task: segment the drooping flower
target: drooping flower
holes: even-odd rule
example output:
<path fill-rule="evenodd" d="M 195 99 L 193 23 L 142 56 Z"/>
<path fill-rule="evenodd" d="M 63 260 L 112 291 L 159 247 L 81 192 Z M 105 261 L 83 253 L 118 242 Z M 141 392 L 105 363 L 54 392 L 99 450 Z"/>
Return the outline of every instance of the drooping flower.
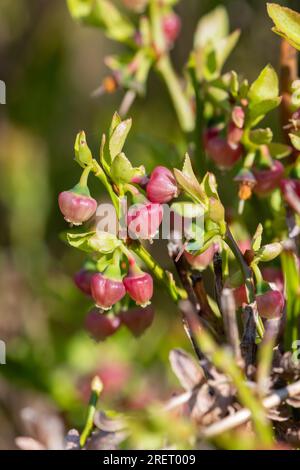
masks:
<path fill-rule="evenodd" d="M 123 324 L 130 330 L 135 337 L 141 336 L 151 325 L 153 321 L 154 317 L 154 309 L 152 305 L 148 305 L 148 306 L 144 308 L 138 307 L 121 312 L 121 316 Z"/>
<path fill-rule="evenodd" d="M 149 202 L 144 204 L 137 204 L 129 208 L 127 217 L 128 229 L 128 233 L 130 238 L 135 239 L 145 239 L 149 240 L 153 239 L 158 230 L 163 218 L 163 209 L 161 205 L 156 203 Z"/>
<path fill-rule="evenodd" d="M 162 166 L 159 166 L 154 169 L 152 173 L 149 181 L 146 188 L 147 196 L 150 202 L 162 204 L 170 201 L 178 195 L 178 189 L 177 185 L 176 180 L 172 172 L 168 169 Z"/>
<path fill-rule="evenodd" d="M 204 137 L 204 143 L 205 149 L 208 155 L 215 163 L 219 168 L 224 169 L 229 169 L 233 167 L 241 157 L 243 149 L 240 143 L 231 145 L 225 138 L 220 135 L 220 130 L 216 128 L 210 128 L 205 132 Z"/>
<path fill-rule="evenodd" d="M 198 270 L 202 270 L 206 269 L 213 260 L 214 255 L 218 250 L 218 245 L 216 244 L 212 244 L 208 249 L 201 254 L 195 256 L 190 253 L 186 251 L 184 253 L 184 257 L 193 268 Z"/>
<path fill-rule="evenodd" d="M 101 312 L 96 308 L 93 308 L 88 314 L 85 320 L 85 328 L 92 337 L 97 341 L 104 341 L 107 337 L 111 336 L 120 328 L 121 324 L 121 317 L 119 316 L 108 315 Z"/>
<path fill-rule="evenodd" d="M 97 207 L 97 201 L 91 197 L 87 186 L 83 188 L 80 184 L 75 186 L 72 190 L 66 191 L 60 193 L 58 199 L 59 207 L 66 221 L 75 225 L 80 225 L 88 220 L 93 216 L 96 211 Z"/>
<path fill-rule="evenodd" d="M 126 293 L 124 285 L 121 278 L 117 275 L 114 275 L 113 268 L 112 266 L 109 266 L 104 273 L 97 273 L 92 276 L 91 283 L 91 288 L 92 296 L 96 303 L 98 307 L 104 310 L 109 310 L 113 305 L 119 301 L 124 297 Z"/>
<path fill-rule="evenodd" d="M 86 269 L 82 269 L 74 275 L 74 281 L 77 287 L 85 294 L 89 296 L 91 296 L 91 279 L 94 274 L 95 274 L 94 271 L 90 271 Z"/>
<path fill-rule="evenodd" d="M 271 167 L 266 169 L 261 169 L 253 168 L 253 173 L 255 177 L 256 181 L 254 188 L 255 193 L 261 196 L 266 196 L 272 191 L 279 186 L 281 180 L 282 180 L 284 173 L 284 166 L 277 160 L 273 162 Z"/>
<path fill-rule="evenodd" d="M 144 272 L 134 263 L 129 267 L 129 271 L 127 276 L 123 280 L 124 285 L 129 296 L 139 305 L 143 307 L 148 306 L 153 295 L 153 280 L 150 274 Z"/>

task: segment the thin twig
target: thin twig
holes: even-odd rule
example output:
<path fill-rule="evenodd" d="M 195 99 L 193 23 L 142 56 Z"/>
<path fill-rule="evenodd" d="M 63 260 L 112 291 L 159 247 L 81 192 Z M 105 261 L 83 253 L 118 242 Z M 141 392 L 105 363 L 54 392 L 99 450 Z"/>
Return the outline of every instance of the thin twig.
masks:
<path fill-rule="evenodd" d="M 213 262 L 215 278 L 215 290 L 216 300 L 219 307 L 221 314 L 222 312 L 221 299 L 223 288 L 223 278 L 222 257 L 220 253 L 221 252 L 216 252 L 214 255 Z"/>
<path fill-rule="evenodd" d="M 213 424 L 205 429 L 201 434 L 201 437 L 206 438 L 212 438 L 243 424 L 250 420 L 252 415 L 250 409 L 244 408 L 236 413 L 218 422 Z M 288 398 L 294 397 L 300 394 L 300 381 L 275 391 L 269 396 L 265 398 L 262 402 L 263 406 L 266 410 L 274 408 L 281 404 L 285 400 Z"/>
<path fill-rule="evenodd" d="M 222 323 L 216 316 L 212 310 L 209 304 L 208 299 L 201 272 L 199 271 L 193 270 L 191 274 L 192 287 L 198 301 L 200 305 L 201 313 L 201 318 L 206 321 L 207 324 L 216 332 L 219 337 L 222 337 L 224 334 Z"/>
<path fill-rule="evenodd" d="M 247 372 L 249 366 L 255 364 L 256 354 L 257 347 L 255 342 L 256 338 L 256 326 L 254 318 L 254 314 L 252 306 L 248 305 L 244 309 L 244 314 L 245 318 L 244 325 L 244 332 L 243 337 L 241 343 L 241 348 L 242 356 L 245 362 L 245 368 Z"/>

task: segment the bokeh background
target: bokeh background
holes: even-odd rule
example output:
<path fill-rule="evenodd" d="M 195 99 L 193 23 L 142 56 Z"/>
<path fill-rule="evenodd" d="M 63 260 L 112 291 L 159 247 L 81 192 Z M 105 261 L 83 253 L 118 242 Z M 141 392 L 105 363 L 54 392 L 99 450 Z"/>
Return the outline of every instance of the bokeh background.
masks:
<path fill-rule="evenodd" d="M 57 193 L 73 186 L 79 174 L 73 159 L 74 136 L 81 129 L 85 129 L 91 147 L 97 152 L 101 133 L 107 129 L 113 112 L 120 104 L 122 93 L 91 99 L 91 92 L 98 87 L 106 73 L 102 58 L 121 47 L 106 40 L 100 32 L 74 23 L 70 17 L 65 2 L 61 0 L 0 0 L 0 79 L 5 81 L 7 88 L 7 104 L 0 107 L 0 337 L 7 345 L 7 365 L 0 365 L 0 449 L 15 448 L 14 438 L 24 433 L 24 408 L 31 417 L 38 413 L 58 416 L 62 427 L 82 426 L 88 398 L 90 378 L 97 372 L 106 386 L 100 406 L 125 411 L 144 407 L 154 400 L 168 398 L 179 386 L 169 367 L 168 360 L 169 351 L 174 347 L 189 349 L 178 314 L 164 293 L 157 289 L 155 298 L 156 316 L 152 327 L 139 339 L 135 339 L 124 328 L 103 344 L 95 344 L 81 327 L 90 304 L 76 289 L 71 276 L 79 268 L 83 258 L 80 253 L 64 245 L 58 235 L 66 227 L 57 207 Z M 177 9 L 183 20 L 181 36 L 172 54 L 177 70 L 183 66 L 192 43 L 193 33 L 199 17 L 219 4 L 228 7 L 232 28 L 242 28 L 241 40 L 226 66 L 227 70 L 236 69 L 252 81 L 267 62 L 278 65 L 279 40 L 271 31 L 271 23 L 266 14 L 266 2 L 261 0 L 230 0 L 223 2 L 208 0 L 181 0 Z M 127 146 L 127 154 L 135 163 L 144 164 L 149 171 L 158 162 L 172 166 L 180 162 L 184 146 L 167 93 L 156 76 L 151 75 L 146 98 L 135 103 L 131 113 L 135 122 Z M 281 4 L 297 9 L 299 1 L 280 1 Z M 93 186 L 94 193 L 101 201 L 101 188 Z M 167 258 L 161 261 L 167 267 Z"/>

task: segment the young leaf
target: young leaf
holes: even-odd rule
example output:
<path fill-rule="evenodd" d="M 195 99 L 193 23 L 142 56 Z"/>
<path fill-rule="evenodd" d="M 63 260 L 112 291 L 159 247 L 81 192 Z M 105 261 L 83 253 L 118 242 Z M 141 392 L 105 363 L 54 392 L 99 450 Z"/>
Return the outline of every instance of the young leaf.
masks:
<path fill-rule="evenodd" d="M 249 109 L 249 113 L 247 117 L 246 124 L 247 125 L 255 126 L 259 122 L 264 118 L 266 114 L 280 105 L 281 101 L 281 97 L 277 97 L 277 98 L 272 99 L 250 104 Z"/>
<path fill-rule="evenodd" d="M 252 248 L 254 251 L 258 251 L 260 249 L 262 241 L 262 236 L 263 228 L 262 224 L 259 224 L 253 237 L 252 242 Z"/>
<path fill-rule="evenodd" d="M 273 135 L 272 131 L 269 127 L 265 129 L 257 129 L 250 131 L 249 136 L 250 141 L 256 145 L 259 145 L 268 144 L 272 141 Z"/>
<path fill-rule="evenodd" d="M 300 14 L 286 7 L 281 6 L 270 2 L 267 6 L 267 10 L 269 15 L 274 22 L 275 26 L 272 30 L 279 35 L 283 37 L 294 47 L 300 51 Z"/>
<path fill-rule="evenodd" d="M 290 155 L 292 151 L 292 148 L 289 146 L 284 144 L 278 143 L 269 143 L 268 146 L 270 153 L 270 155 L 274 158 L 279 159 L 284 158 Z"/>
<path fill-rule="evenodd" d="M 174 169 L 174 174 L 176 179 L 178 183 L 185 192 L 191 197 L 193 201 L 203 205 L 207 207 L 208 199 L 204 191 L 198 181 L 194 173 L 189 156 L 186 153 L 186 155 L 182 171 L 178 170 L 179 169 Z"/>
<path fill-rule="evenodd" d="M 274 100 L 278 97 L 279 93 L 279 82 L 277 74 L 274 69 L 271 65 L 267 65 L 260 74 L 256 81 L 251 85 L 248 95 L 249 100 L 251 106 L 251 103 L 255 104 L 266 101 Z"/>
<path fill-rule="evenodd" d="M 116 126 L 111 136 L 109 143 L 109 148 L 112 161 L 117 155 L 121 153 L 132 124 L 132 119 L 127 119 Z"/>
<path fill-rule="evenodd" d="M 96 234 L 94 234 L 90 239 L 89 237 L 88 243 L 89 247 L 94 251 L 99 252 L 103 254 L 108 254 L 113 252 L 116 248 L 120 246 L 122 242 L 115 235 L 108 232 L 100 231 L 98 230 Z"/>
<path fill-rule="evenodd" d="M 125 41 L 134 35 L 134 27 L 131 23 L 118 9 L 111 1 L 107 0 L 67 0 L 68 7 L 71 14 L 74 18 L 90 25 L 103 28 L 108 37 L 118 41 Z"/>
<path fill-rule="evenodd" d="M 95 234 L 94 230 L 90 232 L 83 233 L 73 232 L 66 233 L 65 238 L 66 240 L 71 246 L 81 250 L 85 252 L 91 252 L 93 251 L 91 247 L 89 245 L 89 241 Z"/>
<path fill-rule="evenodd" d="M 213 43 L 217 43 L 221 39 L 227 36 L 229 32 L 229 22 L 228 15 L 226 10 L 223 6 L 219 6 L 209 13 L 201 18 L 198 24 L 195 35 L 194 40 L 194 45 L 195 49 L 201 48 L 210 42 Z"/>
<path fill-rule="evenodd" d="M 219 72 L 222 69 L 227 59 L 235 47 L 239 39 L 240 35 L 240 30 L 236 30 L 228 36 L 220 40 L 220 41 L 217 46 L 216 53 L 218 68 Z"/>
<path fill-rule="evenodd" d="M 115 112 L 113 116 L 109 131 L 109 137 L 111 138 L 113 133 L 119 124 L 121 124 L 122 120 L 118 113 L 119 112 Z"/>
<path fill-rule="evenodd" d="M 111 168 L 110 174 L 113 181 L 118 184 L 123 184 L 131 182 L 133 178 L 137 176 L 141 176 L 145 175 L 145 168 L 142 166 L 138 168 L 133 168 L 131 163 L 125 155 L 124 153 L 121 153 L 115 157 L 112 163 Z"/>
<path fill-rule="evenodd" d="M 299 151 L 300 149 L 300 132 L 298 131 L 299 132 L 294 132 L 289 134 L 289 136 L 291 140 L 292 144 L 295 148 L 295 149 Z"/>
<path fill-rule="evenodd" d="M 84 131 L 82 131 L 77 134 L 74 146 L 75 154 L 75 160 L 80 166 L 84 168 L 86 165 L 90 165 L 92 163 L 92 159 L 93 159 L 91 151 L 88 146 L 86 140 L 86 136 Z"/>

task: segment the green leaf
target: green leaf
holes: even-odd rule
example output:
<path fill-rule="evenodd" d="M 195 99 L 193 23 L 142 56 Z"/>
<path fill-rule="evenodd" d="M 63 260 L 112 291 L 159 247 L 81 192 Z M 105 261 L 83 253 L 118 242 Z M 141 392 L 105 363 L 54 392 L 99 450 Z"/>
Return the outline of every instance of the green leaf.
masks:
<path fill-rule="evenodd" d="M 275 25 L 273 29 L 274 32 L 283 37 L 294 47 L 300 51 L 300 14 L 286 7 L 281 6 L 270 2 L 267 6 L 267 10 L 269 15 L 273 21 Z"/>
<path fill-rule="evenodd" d="M 269 128 L 265 128 L 267 129 L 257 129 L 250 131 L 249 136 L 250 142 L 256 145 L 258 145 L 268 144 L 272 141 L 273 135 L 272 130 Z"/>
<path fill-rule="evenodd" d="M 195 175 L 191 163 L 190 158 L 187 153 L 186 155 L 182 171 L 177 170 L 179 169 L 174 169 L 174 174 L 177 181 L 180 187 L 190 196 L 193 201 L 203 205 L 207 208 L 208 199 L 203 189 L 199 183 Z"/>
<path fill-rule="evenodd" d="M 267 262 L 271 261 L 281 254 L 283 248 L 282 244 L 278 242 L 273 243 L 262 246 L 258 251 L 257 249 L 254 260 L 256 262 Z"/>
<path fill-rule="evenodd" d="M 215 197 L 213 198 L 219 199 L 219 197 L 217 189 L 218 187 L 216 179 L 214 174 L 210 172 L 207 172 L 204 177 L 202 181 L 201 186 L 206 195 L 210 198 L 211 197 Z"/>
<path fill-rule="evenodd" d="M 253 237 L 252 242 L 252 248 L 254 251 L 258 251 L 259 250 L 261 246 L 262 240 L 263 227 L 262 224 L 259 224 Z"/>
<path fill-rule="evenodd" d="M 281 101 L 281 97 L 262 101 L 251 105 L 250 104 L 249 111 L 246 121 L 246 126 L 247 126 L 251 125 L 252 127 L 256 125 L 264 118 L 267 113 L 276 108 L 280 105 Z"/>
<path fill-rule="evenodd" d="M 95 231 L 88 232 L 84 233 L 80 233 L 73 231 L 74 232 L 69 232 L 65 234 L 65 239 L 68 243 L 70 245 L 85 252 L 91 252 L 93 251 L 91 247 L 89 245 L 89 240 L 95 235 Z"/>
<path fill-rule="evenodd" d="M 119 112 L 115 112 L 113 116 L 109 131 L 109 137 L 111 138 L 113 133 L 119 124 L 121 124 L 122 120 L 118 113 Z"/>
<path fill-rule="evenodd" d="M 124 16 L 111 1 L 107 0 L 67 0 L 68 7 L 71 14 L 74 18 L 85 23 L 86 24 L 102 28 L 105 31 L 106 35 L 112 39 L 119 41 L 125 41 L 133 36 L 135 29 L 127 17 Z"/>
<path fill-rule="evenodd" d="M 204 216 L 203 215 L 203 207 L 198 204 L 196 204 L 188 202 L 176 202 L 171 205 L 171 210 L 182 217 L 191 218 L 191 219 Z"/>
<path fill-rule="evenodd" d="M 226 10 L 223 6 L 219 6 L 209 13 L 203 16 L 198 23 L 194 39 L 194 45 L 195 49 L 201 48 L 210 42 L 214 44 L 218 42 L 221 39 L 227 36 L 229 32 L 229 22 L 228 15 Z"/>
<path fill-rule="evenodd" d="M 75 160 L 80 166 L 84 168 L 86 165 L 90 165 L 91 164 L 93 159 L 91 151 L 88 146 L 86 140 L 86 136 L 84 131 L 82 131 L 77 134 L 75 141 L 74 147 L 75 153 Z"/>
<path fill-rule="evenodd" d="M 121 153 L 115 157 L 112 163 L 111 168 L 110 174 L 113 181 L 118 184 L 123 184 L 131 182 L 133 178 L 137 176 L 141 176 L 145 175 L 145 168 L 142 166 L 138 168 L 133 168 L 131 163 L 125 155 L 124 153 Z"/>
<path fill-rule="evenodd" d="M 118 239 L 115 235 L 108 232 L 100 231 L 99 230 L 89 239 L 88 243 L 91 250 L 94 251 L 99 252 L 103 254 L 107 254 L 111 253 L 118 247 L 122 244 L 121 240 Z"/>
<path fill-rule="evenodd" d="M 278 143 L 270 143 L 268 146 L 270 153 L 270 155 L 274 158 L 279 159 L 284 158 L 290 155 L 292 151 L 292 148 L 289 146 L 284 144 Z"/>
<path fill-rule="evenodd" d="M 250 102 L 250 108 L 252 103 L 255 104 L 267 101 L 272 101 L 278 98 L 279 92 L 279 82 L 277 74 L 274 69 L 271 65 L 267 65 L 260 74 L 256 81 L 251 85 L 248 95 Z"/>
<path fill-rule="evenodd" d="M 127 137 L 132 125 L 132 119 L 128 119 L 124 121 L 117 125 L 112 134 L 109 141 L 109 148 L 112 161 L 117 155 L 121 153 Z"/>
<path fill-rule="evenodd" d="M 217 46 L 216 52 L 216 56 L 217 60 L 218 70 L 221 71 L 227 59 L 235 47 L 240 37 L 240 30 L 236 30 L 228 36 L 220 40 L 220 41 Z"/>
<path fill-rule="evenodd" d="M 231 94 L 235 97 L 237 97 L 239 93 L 239 81 L 237 73 L 235 71 L 231 71 L 230 86 L 230 90 Z"/>
<path fill-rule="evenodd" d="M 300 131 L 296 132 L 294 132 L 289 134 L 289 136 L 291 140 L 293 147 L 295 147 L 295 149 L 299 151 L 300 149 Z"/>

